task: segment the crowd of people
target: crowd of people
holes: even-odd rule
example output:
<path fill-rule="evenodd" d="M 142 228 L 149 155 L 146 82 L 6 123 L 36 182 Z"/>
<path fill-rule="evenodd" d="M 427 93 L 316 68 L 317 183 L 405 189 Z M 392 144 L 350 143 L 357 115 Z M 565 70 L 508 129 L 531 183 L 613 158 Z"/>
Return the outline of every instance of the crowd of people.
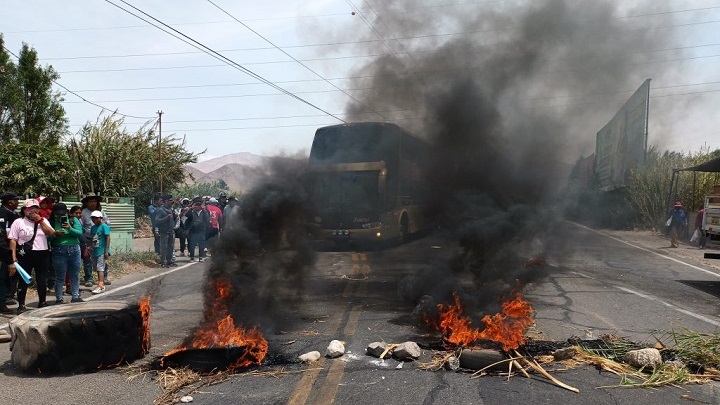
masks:
<path fill-rule="evenodd" d="M 3 192 L 0 197 L 0 313 L 7 314 L 20 313 L 27 310 L 26 301 L 28 287 L 33 283 L 37 289 L 39 309 L 48 305 L 47 292 L 55 292 L 55 304 L 64 304 L 68 295 L 71 303 L 83 302 L 79 285 L 92 288 L 91 294 L 102 294 L 111 283 L 108 277 L 108 264 L 111 254 L 111 222 L 102 207 L 102 197 L 92 194 L 83 197 L 80 206 L 69 207 L 51 197 L 40 196 L 28 199 L 19 207 L 20 196 L 12 192 Z M 161 267 L 176 266 L 175 239 L 179 240 L 179 256 L 189 255 L 190 261 L 203 261 L 216 239 L 239 212 L 236 198 L 221 192 L 217 198 L 208 196 L 175 200 L 168 194 L 156 193 L 148 210 L 154 234 L 154 245 Z M 34 277 L 27 282 L 19 273 L 19 269 Z"/>
<path fill-rule="evenodd" d="M 237 204 L 237 200 L 234 196 L 227 197 L 226 193 L 221 192 L 217 198 L 210 196 L 175 199 L 170 194 L 156 193 L 151 204 L 148 209 L 154 236 L 154 248 L 161 267 L 171 267 L 176 266 L 175 239 L 179 240 L 179 251 L 178 256 L 182 257 L 186 255 L 186 250 L 190 261 L 204 261 L 209 250 L 226 227 L 233 223 L 240 210 Z"/>
<path fill-rule="evenodd" d="M 110 255 L 110 221 L 102 209 L 100 196 L 92 194 L 83 198 L 80 206 L 69 207 L 53 198 L 41 196 L 26 199 L 18 212 L 20 196 L 12 192 L 3 192 L 0 197 L 0 314 L 20 313 L 27 310 L 26 304 L 27 288 L 34 283 L 38 294 L 38 309 L 47 306 L 47 291 L 54 291 L 56 304 L 64 304 L 66 294 L 72 303 L 83 302 L 80 291 L 80 268 L 84 270 L 84 286 L 89 287 L 98 286 L 90 292 L 94 294 L 102 294 L 110 283 L 107 276 L 108 269 L 107 262 Z M 30 276 L 34 275 L 34 279 L 19 277 L 22 270 Z M 15 309 L 9 307 L 17 305 Z"/>

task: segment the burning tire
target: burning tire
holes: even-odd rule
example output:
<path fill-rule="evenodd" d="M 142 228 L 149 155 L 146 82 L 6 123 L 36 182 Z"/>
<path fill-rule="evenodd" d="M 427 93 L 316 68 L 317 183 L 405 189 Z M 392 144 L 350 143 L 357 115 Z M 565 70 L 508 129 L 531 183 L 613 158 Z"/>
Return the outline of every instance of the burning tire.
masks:
<path fill-rule="evenodd" d="M 105 301 L 48 307 L 23 313 L 9 321 L 12 340 L 10 346 L 12 364 L 21 371 L 44 373 L 67 373 L 95 371 L 99 369 L 115 367 L 123 363 L 132 361 L 145 355 L 149 349 L 149 336 L 147 323 L 142 316 L 149 317 L 149 310 L 144 315 L 140 303 L 130 303 L 115 301 Z"/>

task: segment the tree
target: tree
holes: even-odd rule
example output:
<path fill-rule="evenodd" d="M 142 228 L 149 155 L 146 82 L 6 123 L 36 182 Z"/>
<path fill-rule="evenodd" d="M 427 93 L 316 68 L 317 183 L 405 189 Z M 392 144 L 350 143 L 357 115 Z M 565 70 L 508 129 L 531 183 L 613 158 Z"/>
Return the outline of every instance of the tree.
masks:
<path fill-rule="evenodd" d="M 177 138 L 173 135 L 164 136 L 158 151 L 157 138 L 153 128 L 148 128 L 148 124 L 134 133 L 127 132 L 123 118 L 114 114 L 104 117 L 99 117 L 95 124 L 87 123 L 75 137 L 71 138 L 68 144 L 69 153 L 79 179 L 79 192 L 85 193 L 90 191 L 107 196 L 135 197 L 137 201 L 149 201 L 151 193 L 160 190 L 160 183 L 162 180 L 163 190 L 170 190 L 183 182 L 184 176 L 183 165 L 197 161 L 197 155 L 185 150 L 185 141 Z"/>
<path fill-rule="evenodd" d="M 234 193 L 228 190 L 227 185 L 223 180 L 219 180 L 209 183 L 184 184 L 173 188 L 172 195 L 178 197 L 183 197 L 192 198 L 198 196 L 212 196 L 217 197 L 221 191 L 225 191 L 229 196 L 232 195 L 239 198 L 240 193 Z"/>
<path fill-rule="evenodd" d="M 5 47 L 3 38 L 0 34 L 0 140 L 7 142 L 41 144 L 51 146 L 58 146 L 62 138 L 67 132 L 67 119 L 62 104 L 63 98 L 61 93 L 53 90 L 53 82 L 59 78 L 59 74 L 50 66 L 43 67 L 39 65 L 37 52 L 26 44 L 22 46 L 17 64 L 13 62 Z"/>
<path fill-rule="evenodd" d="M 73 188 L 74 180 L 70 158 L 65 148 L 54 146 L 11 143 L 0 145 L 0 190 L 12 190 L 20 194 L 34 196 L 42 194 L 47 195 L 62 196 L 68 194 Z"/>

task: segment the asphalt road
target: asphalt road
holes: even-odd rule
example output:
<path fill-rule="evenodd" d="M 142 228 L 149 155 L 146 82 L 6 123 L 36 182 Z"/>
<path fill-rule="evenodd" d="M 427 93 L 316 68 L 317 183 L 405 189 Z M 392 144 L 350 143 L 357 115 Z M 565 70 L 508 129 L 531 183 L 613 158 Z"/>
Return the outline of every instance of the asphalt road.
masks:
<path fill-rule="evenodd" d="M 195 403 L 230 404 L 353 404 L 357 403 L 420 404 L 466 403 L 471 404 L 544 403 L 591 404 L 622 403 L 650 404 L 663 403 L 720 403 L 715 383 L 650 390 L 596 387 L 618 385 L 619 377 L 587 367 L 552 373 L 560 380 L 581 390 L 578 394 L 556 387 L 540 376 L 504 378 L 492 375 L 472 380 L 467 373 L 421 371 L 415 363 L 384 362 L 363 354 L 367 343 L 374 341 L 397 343 L 409 340 L 427 343 L 439 340 L 438 335 L 418 327 L 411 316 L 413 305 L 400 299 L 398 289 L 408 276 L 447 261 L 454 251 L 452 244 L 433 235 L 402 246 L 371 252 L 318 252 L 316 268 L 302 279 L 279 277 L 272 280 L 271 292 L 281 304 L 266 335 L 271 350 L 264 364 L 256 371 L 283 371 L 273 376 L 238 373 L 221 384 L 205 387 L 192 394 Z M 621 241 L 605 234 L 570 224 L 562 230 L 570 241 L 549 257 L 551 273 L 524 287 L 524 294 L 537 313 L 533 335 L 543 339 L 564 340 L 570 337 L 611 333 L 637 341 L 650 342 L 663 331 L 684 327 L 700 332 L 716 333 L 720 322 L 716 303 L 719 292 L 720 271 L 698 262 L 668 256 L 666 250 L 650 246 Z M 0 404 L 61 402 L 68 403 L 149 404 L 162 392 L 151 373 L 141 374 L 131 367 L 73 376 L 30 376 L 17 373 L 10 362 L 10 352 L 0 350 Z M 97 299 L 137 301 L 141 296 L 152 293 L 151 352 L 140 364 L 175 348 L 199 323 L 202 316 L 202 289 L 209 263 L 194 263 L 163 273 L 159 269 L 123 278 Z M 345 340 L 348 353 L 340 359 L 325 359 L 308 366 L 295 361 L 297 355 L 314 350 L 323 352 L 331 339 Z M 421 360 L 429 360 L 430 352 L 426 352 Z"/>

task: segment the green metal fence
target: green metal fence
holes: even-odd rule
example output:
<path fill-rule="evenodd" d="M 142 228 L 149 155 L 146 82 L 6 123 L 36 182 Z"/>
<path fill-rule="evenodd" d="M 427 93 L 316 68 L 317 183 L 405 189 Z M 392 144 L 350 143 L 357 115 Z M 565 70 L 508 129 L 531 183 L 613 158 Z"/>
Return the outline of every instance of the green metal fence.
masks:
<path fill-rule="evenodd" d="M 114 253 L 129 252 L 133 250 L 133 236 L 135 228 L 135 220 L 134 199 L 126 197 L 103 197 L 102 208 L 110 220 L 111 234 L 111 251 Z M 75 205 L 81 206 L 81 203 L 76 196 L 61 197 L 59 201 L 67 205 L 68 209 Z M 24 201 L 21 200 L 19 206 L 22 207 Z"/>

